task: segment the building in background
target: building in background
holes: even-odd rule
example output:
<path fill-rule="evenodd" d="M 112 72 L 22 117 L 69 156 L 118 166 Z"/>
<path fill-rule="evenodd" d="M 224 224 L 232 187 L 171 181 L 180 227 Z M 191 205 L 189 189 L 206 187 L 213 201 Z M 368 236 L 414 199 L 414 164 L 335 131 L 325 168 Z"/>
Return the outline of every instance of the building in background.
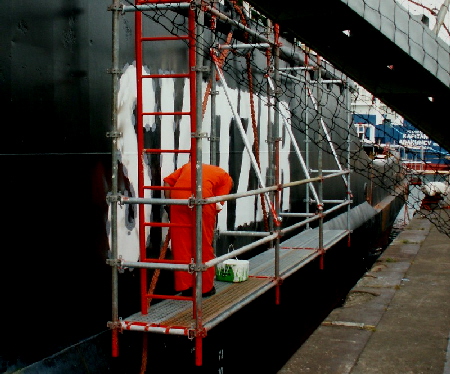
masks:
<path fill-rule="evenodd" d="M 391 109 L 381 102 L 362 87 L 358 87 L 358 91 L 354 94 L 352 103 L 353 115 L 353 123 L 358 136 L 366 145 L 366 147 L 373 147 L 377 148 L 381 151 L 388 149 L 398 151 L 400 156 L 403 160 L 403 165 L 408 169 L 412 171 L 421 171 L 425 172 L 446 171 L 450 171 L 450 154 L 437 143 L 433 141 L 425 134 L 416 128 L 410 123 Z"/>

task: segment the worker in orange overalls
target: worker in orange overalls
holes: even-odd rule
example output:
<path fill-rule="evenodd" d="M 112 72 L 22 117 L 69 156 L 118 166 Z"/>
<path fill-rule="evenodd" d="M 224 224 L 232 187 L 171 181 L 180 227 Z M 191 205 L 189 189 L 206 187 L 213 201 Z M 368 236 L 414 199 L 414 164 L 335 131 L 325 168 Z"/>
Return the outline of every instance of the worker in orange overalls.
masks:
<path fill-rule="evenodd" d="M 228 194 L 231 190 L 233 183 L 232 179 L 227 172 L 217 166 L 206 164 L 202 164 L 202 197 L 205 198 Z M 192 240 L 192 228 L 188 227 L 181 227 L 173 226 L 170 230 L 171 246 L 174 260 L 190 262 L 195 256 L 195 246 Z M 215 204 L 204 204 L 202 210 L 202 259 L 203 263 L 208 261 L 214 258 L 213 242 L 216 217 L 220 210 Z M 166 198 L 180 199 L 189 199 L 192 195 L 191 188 L 191 163 L 189 162 L 168 176 L 163 181 L 165 186 L 175 187 L 184 189 L 165 190 L 165 194 Z M 170 205 L 170 221 L 174 224 L 180 223 L 185 224 L 190 223 L 194 224 L 195 210 L 185 205 Z M 183 296 L 191 296 L 194 282 L 194 275 L 187 272 L 181 271 L 175 271 L 175 290 L 182 293 Z M 205 297 L 215 294 L 214 281 L 215 269 L 212 267 L 203 272 L 202 285 L 202 295 Z"/>

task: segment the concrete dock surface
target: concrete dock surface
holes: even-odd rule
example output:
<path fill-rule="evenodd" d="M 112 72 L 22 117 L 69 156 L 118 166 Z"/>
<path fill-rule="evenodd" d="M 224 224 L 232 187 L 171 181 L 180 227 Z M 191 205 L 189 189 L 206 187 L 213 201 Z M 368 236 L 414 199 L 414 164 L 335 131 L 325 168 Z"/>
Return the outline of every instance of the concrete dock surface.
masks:
<path fill-rule="evenodd" d="M 449 344 L 450 322 L 450 238 L 438 230 L 439 221 L 449 220 L 450 210 L 443 209 L 432 212 L 427 210 L 425 219 L 421 214 L 416 215 L 392 242 L 370 269 L 349 293 L 343 306 L 333 310 L 321 325 L 298 350 L 278 373 L 350 374 L 416 374 L 423 373 L 450 374 L 450 349 Z"/>

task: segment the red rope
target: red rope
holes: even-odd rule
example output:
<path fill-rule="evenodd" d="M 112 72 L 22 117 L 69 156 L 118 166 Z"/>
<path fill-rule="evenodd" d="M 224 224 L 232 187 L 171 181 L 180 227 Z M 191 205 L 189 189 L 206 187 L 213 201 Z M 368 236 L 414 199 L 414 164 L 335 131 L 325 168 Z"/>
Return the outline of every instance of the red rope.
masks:
<path fill-rule="evenodd" d="M 412 0 L 407 0 L 410 2 L 429 11 L 431 14 L 435 16 L 436 14 L 434 10 L 426 6 L 424 6 L 424 5 Z"/>

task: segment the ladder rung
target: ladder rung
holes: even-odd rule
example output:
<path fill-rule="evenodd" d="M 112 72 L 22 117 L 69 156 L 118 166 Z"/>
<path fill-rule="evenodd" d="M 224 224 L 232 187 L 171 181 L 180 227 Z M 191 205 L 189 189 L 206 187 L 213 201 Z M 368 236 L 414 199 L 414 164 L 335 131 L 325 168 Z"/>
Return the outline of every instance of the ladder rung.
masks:
<path fill-rule="evenodd" d="M 175 2 L 174 0 L 140 0 L 138 3 L 138 5 L 147 4 L 173 4 L 186 3 L 190 3 L 190 0 L 183 0 Z"/>
<path fill-rule="evenodd" d="M 192 113 L 188 112 L 143 112 L 142 115 L 189 115 Z"/>
<path fill-rule="evenodd" d="M 170 149 L 143 149 L 143 152 L 146 153 L 189 153 L 192 151 L 188 150 Z"/>
<path fill-rule="evenodd" d="M 140 1 L 133 5 L 122 5 L 122 12 L 143 12 L 148 11 L 169 10 L 176 10 L 185 9 L 190 7 L 190 0 L 186 0 L 175 2 L 172 0 L 159 0 L 155 1 Z"/>
<path fill-rule="evenodd" d="M 151 227 L 192 227 L 192 224 L 180 224 L 168 223 L 150 222 L 146 222 L 145 221 L 144 226 Z"/>
<path fill-rule="evenodd" d="M 180 36 L 169 36 L 151 37 L 141 37 L 140 40 L 143 41 L 156 41 L 175 40 L 184 40 L 189 38 L 189 36 L 187 35 L 184 35 Z"/>
<path fill-rule="evenodd" d="M 174 190 L 189 191 L 190 189 L 190 187 L 178 187 L 160 186 L 145 186 L 144 184 L 143 188 L 145 189 L 154 190 Z"/>
<path fill-rule="evenodd" d="M 161 259 L 147 258 L 143 259 L 145 260 L 141 260 L 141 262 L 150 263 L 159 263 L 178 264 L 185 265 L 191 263 L 191 261 L 184 261 L 169 259 Z"/>
<path fill-rule="evenodd" d="M 191 76 L 187 73 L 179 73 L 177 74 L 154 74 L 142 75 L 142 78 L 188 78 Z"/>

